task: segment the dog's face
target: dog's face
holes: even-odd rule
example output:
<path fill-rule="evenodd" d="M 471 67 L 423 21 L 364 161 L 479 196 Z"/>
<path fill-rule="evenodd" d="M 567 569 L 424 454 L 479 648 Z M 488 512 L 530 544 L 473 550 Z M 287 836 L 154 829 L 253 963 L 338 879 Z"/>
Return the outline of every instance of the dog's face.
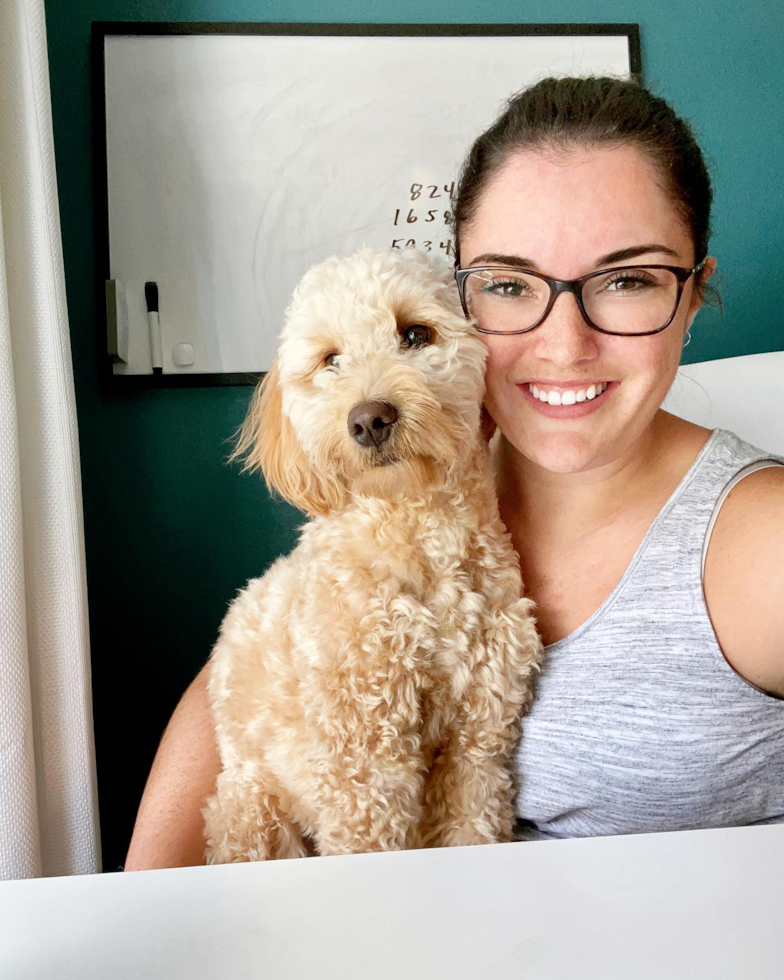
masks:
<path fill-rule="evenodd" d="M 298 507 L 314 515 L 345 504 L 352 493 L 386 497 L 438 486 L 477 448 L 486 349 L 470 323 L 464 318 L 451 272 L 435 267 L 424 253 L 409 250 L 381 252 L 365 249 L 346 259 L 331 258 L 310 270 L 298 285 L 287 313 L 276 362 L 259 390 L 237 446 L 252 466 L 261 466 L 270 485 Z"/>

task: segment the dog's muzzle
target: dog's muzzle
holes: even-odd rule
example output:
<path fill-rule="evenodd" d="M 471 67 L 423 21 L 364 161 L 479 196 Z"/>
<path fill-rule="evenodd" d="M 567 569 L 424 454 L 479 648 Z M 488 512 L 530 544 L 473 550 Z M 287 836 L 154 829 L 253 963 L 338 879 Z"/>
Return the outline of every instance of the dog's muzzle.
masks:
<path fill-rule="evenodd" d="M 353 439 L 361 446 L 372 449 L 379 449 L 389 438 L 398 417 L 395 408 L 387 402 L 381 401 L 368 401 L 356 405 L 348 415 L 348 430 Z"/>

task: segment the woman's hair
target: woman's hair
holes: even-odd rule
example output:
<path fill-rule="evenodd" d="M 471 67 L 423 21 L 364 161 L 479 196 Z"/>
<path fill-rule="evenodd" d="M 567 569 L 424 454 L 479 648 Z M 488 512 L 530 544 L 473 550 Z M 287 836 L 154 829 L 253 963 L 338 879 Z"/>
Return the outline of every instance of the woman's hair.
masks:
<path fill-rule="evenodd" d="M 706 256 L 710 234 L 711 182 L 701 151 L 688 124 L 676 114 L 666 102 L 647 91 L 638 81 L 611 77 L 545 78 L 510 98 L 505 111 L 474 143 L 461 169 L 452 220 L 455 238 L 455 254 L 459 261 L 461 231 L 475 216 L 484 189 L 514 152 L 521 150 L 567 151 L 581 147 L 632 145 L 639 148 L 653 164 L 665 192 L 673 202 L 693 239 L 696 265 Z"/>

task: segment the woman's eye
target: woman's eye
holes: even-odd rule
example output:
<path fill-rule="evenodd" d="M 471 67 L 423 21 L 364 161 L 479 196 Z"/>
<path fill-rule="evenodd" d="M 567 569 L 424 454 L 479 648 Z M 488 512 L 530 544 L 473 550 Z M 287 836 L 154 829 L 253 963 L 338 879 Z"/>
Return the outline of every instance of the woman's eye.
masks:
<path fill-rule="evenodd" d="M 431 343 L 431 332 L 430 328 L 424 325 L 414 325 L 405 329 L 402 333 L 403 344 L 407 347 L 411 348 L 420 347 Z"/>
<path fill-rule="evenodd" d="M 620 292 L 627 292 L 638 291 L 646 287 L 655 286 L 656 282 L 649 276 L 644 276 L 636 275 L 634 276 L 620 276 L 614 279 L 608 280 L 605 284 L 605 289 L 609 291 Z"/>
<path fill-rule="evenodd" d="M 511 297 L 518 297 L 522 295 L 526 289 L 526 284 L 519 281 L 509 281 L 495 280 L 483 288 L 483 292 L 489 292 L 496 296 Z"/>
<path fill-rule="evenodd" d="M 332 367 L 337 367 L 337 360 L 339 356 L 337 352 L 332 352 L 325 357 L 324 362 L 325 366 Z"/>

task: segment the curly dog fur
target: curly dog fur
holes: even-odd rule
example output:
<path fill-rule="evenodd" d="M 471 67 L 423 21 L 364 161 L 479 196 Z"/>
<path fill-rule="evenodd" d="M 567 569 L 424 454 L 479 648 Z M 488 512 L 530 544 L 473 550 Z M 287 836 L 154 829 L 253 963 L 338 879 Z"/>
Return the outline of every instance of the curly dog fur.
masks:
<path fill-rule="evenodd" d="M 274 365 L 255 395 L 236 449 L 283 497 L 310 515 L 297 547 L 239 593 L 225 617 L 211 660 L 209 691 L 223 768 L 205 811 L 206 860 L 217 863 L 329 854 L 509 840 L 514 815 L 510 763 L 541 649 L 510 538 L 499 518 L 489 457 L 479 424 L 486 350 L 460 308 L 453 279 L 421 253 L 364 250 L 346 259 L 329 259 L 307 273 L 293 294 Z M 347 421 L 355 406 L 380 404 L 394 408 L 385 441 L 369 422 L 364 445 Z"/>

